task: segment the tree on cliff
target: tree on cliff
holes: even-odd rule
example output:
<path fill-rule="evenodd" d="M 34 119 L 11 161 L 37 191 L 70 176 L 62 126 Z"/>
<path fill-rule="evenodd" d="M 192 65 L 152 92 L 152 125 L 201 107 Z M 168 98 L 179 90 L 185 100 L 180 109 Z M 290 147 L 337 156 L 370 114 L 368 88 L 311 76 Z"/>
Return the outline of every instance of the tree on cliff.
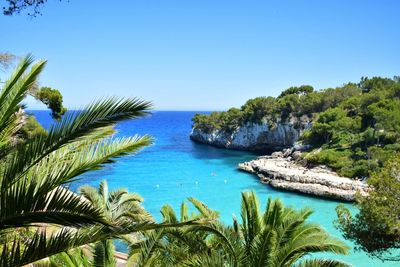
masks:
<path fill-rule="evenodd" d="M 66 112 L 67 109 L 63 106 L 63 100 L 62 95 L 59 90 L 48 87 L 41 87 L 40 89 L 32 93 L 32 95 L 43 103 L 50 109 L 52 113 L 51 112 L 52 117 L 56 119 L 60 119 L 62 115 Z"/>
<path fill-rule="evenodd" d="M 314 89 L 312 86 L 308 85 L 301 85 L 303 86 L 295 87 L 291 87 L 283 91 L 278 97 L 279 98 L 281 98 L 287 95 L 293 94 L 302 95 L 310 93 L 314 91 Z"/>
<path fill-rule="evenodd" d="M 385 167 L 380 172 L 373 174 L 369 180 L 370 185 L 375 189 L 366 197 L 358 197 L 358 201 L 357 205 L 360 211 L 353 217 L 348 209 L 341 205 L 337 207 L 338 220 L 336 222 L 338 227 L 344 234 L 346 238 L 355 242 L 358 249 L 364 250 L 372 256 L 383 260 L 396 261 L 400 261 L 400 199 L 400 161 L 398 154 L 386 163 Z"/>

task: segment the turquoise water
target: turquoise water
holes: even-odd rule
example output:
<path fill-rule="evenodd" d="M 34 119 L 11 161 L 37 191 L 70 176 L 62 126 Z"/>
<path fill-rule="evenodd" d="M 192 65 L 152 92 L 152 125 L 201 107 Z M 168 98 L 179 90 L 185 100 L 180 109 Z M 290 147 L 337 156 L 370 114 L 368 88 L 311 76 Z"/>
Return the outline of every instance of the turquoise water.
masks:
<path fill-rule="evenodd" d="M 155 143 L 138 154 L 119 159 L 115 164 L 107 165 L 104 169 L 83 175 L 81 180 L 75 183 L 73 188 L 83 184 L 97 185 L 103 178 L 108 181 L 110 188 L 117 188 L 124 187 L 143 196 L 145 200 L 144 205 L 156 218 L 160 218 L 159 210 L 163 205 L 168 203 L 178 210 L 180 203 L 188 197 L 194 197 L 204 202 L 210 207 L 219 211 L 224 222 L 231 223 L 233 214 L 239 216 L 240 208 L 240 192 L 247 190 L 255 190 L 264 206 L 268 197 L 281 198 L 286 205 L 291 205 L 299 209 L 306 206 L 312 207 L 315 212 L 311 220 L 320 224 L 333 235 L 341 237 L 340 233 L 335 229 L 332 223 L 336 216 L 335 209 L 337 202 L 286 192 L 278 191 L 260 183 L 256 177 L 236 170 L 237 164 L 258 156 L 252 153 L 219 149 L 195 143 L 190 141 L 191 119 L 195 112 L 157 112 L 150 116 L 140 120 L 121 123 L 117 127 L 118 135 L 123 136 L 138 134 L 151 134 L 155 139 Z M 368 257 L 365 253 L 352 251 L 349 256 L 328 255 L 335 258 L 341 259 L 356 266 L 397 266 L 393 263 L 383 263 L 379 260 L 374 260 Z M 47 127 L 51 121 L 45 111 L 35 113 L 42 124 Z"/>

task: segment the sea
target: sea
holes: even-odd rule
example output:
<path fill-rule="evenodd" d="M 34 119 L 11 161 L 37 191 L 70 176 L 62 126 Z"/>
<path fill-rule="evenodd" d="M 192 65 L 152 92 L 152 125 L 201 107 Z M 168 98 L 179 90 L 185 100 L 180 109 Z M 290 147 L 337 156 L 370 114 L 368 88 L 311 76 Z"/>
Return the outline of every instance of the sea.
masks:
<path fill-rule="evenodd" d="M 191 141 L 189 137 L 192 125 L 191 118 L 197 113 L 209 113 L 190 111 L 156 111 L 144 118 L 119 123 L 116 127 L 118 137 L 149 134 L 154 138 L 154 144 L 133 155 L 127 156 L 117 159 L 115 163 L 105 165 L 103 169 L 84 174 L 70 187 L 75 189 L 86 184 L 97 186 L 101 180 L 107 180 L 111 190 L 123 187 L 144 197 L 144 206 L 157 219 L 161 219 L 160 210 L 163 205 L 168 204 L 175 208 L 177 213 L 182 202 L 189 197 L 197 198 L 211 208 L 219 211 L 222 221 L 228 224 L 232 223 L 233 215 L 240 219 L 240 194 L 244 191 L 256 191 L 263 209 L 267 202 L 268 198 L 280 198 L 284 203 L 297 209 L 310 207 L 315 211 L 309 221 L 318 223 L 334 236 L 343 239 L 341 233 L 335 228 L 333 223 L 336 217 L 335 207 L 339 204 L 344 204 L 356 213 L 356 209 L 350 204 L 288 192 L 279 191 L 260 183 L 256 176 L 236 170 L 238 163 L 253 159 L 259 155 L 249 152 L 229 150 L 217 148 Z M 365 267 L 374 266 L 399 266 L 394 263 L 381 261 L 370 257 L 365 252 L 352 250 L 349 255 L 344 256 L 331 254 L 318 255 L 342 260 L 355 266 Z M 46 129 L 54 122 L 47 111 L 30 111 Z M 126 247 L 118 242 L 117 249 L 126 252 Z M 354 247 L 351 242 L 345 241 L 349 246 Z"/>

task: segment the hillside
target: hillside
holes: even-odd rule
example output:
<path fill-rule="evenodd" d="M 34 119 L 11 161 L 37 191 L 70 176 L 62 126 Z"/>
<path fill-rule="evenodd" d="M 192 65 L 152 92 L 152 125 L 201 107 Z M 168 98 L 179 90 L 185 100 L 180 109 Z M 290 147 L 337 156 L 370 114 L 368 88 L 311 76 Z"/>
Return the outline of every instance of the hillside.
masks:
<path fill-rule="evenodd" d="M 193 128 L 192 139 L 203 142 L 193 137 L 193 133 L 201 133 L 213 136 L 222 136 L 226 138 L 226 148 L 231 142 L 232 135 L 245 127 L 257 125 L 263 125 L 269 130 L 265 133 L 273 133 L 274 129 L 284 126 L 298 130 L 300 142 L 312 148 L 307 153 L 303 153 L 303 162 L 312 165 L 324 164 L 330 167 L 341 175 L 349 177 L 365 177 L 381 168 L 390 155 L 400 150 L 400 77 L 388 78 L 374 77 L 372 78 L 362 78 L 359 83 L 348 83 L 336 88 L 331 88 L 315 91 L 313 87 L 308 85 L 293 87 L 283 91 L 278 97 L 259 97 L 248 100 L 241 108 L 232 108 L 225 112 L 214 112 L 209 115 L 196 114 L 193 118 Z M 296 141 L 293 137 L 291 145 Z M 205 143 L 212 144 L 213 140 Z M 280 148 L 272 146 L 271 149 Z M 285 132 L 282 136 L 286 136 Z"/>

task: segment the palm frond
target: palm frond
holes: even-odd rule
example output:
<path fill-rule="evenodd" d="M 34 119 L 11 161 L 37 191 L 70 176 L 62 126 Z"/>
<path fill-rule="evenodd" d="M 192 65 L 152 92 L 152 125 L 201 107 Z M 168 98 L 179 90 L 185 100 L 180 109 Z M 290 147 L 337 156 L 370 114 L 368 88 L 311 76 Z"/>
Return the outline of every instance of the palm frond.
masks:
<path fill-rule="evenodd" d="M 161 208 L 161 212 L 163 219 L 163 221 L 166 222 L 174 223 L 178 222 L 178 220 L 176 216 L 175 212 L 171 206 L 169 205 L 165 205 Z M 186 216 L 181 216 L 183 220 L 180 221 L 186 221 L 188 220 L 184 217 Z M 184 205 L 183 202 L 182 205 Z"/>
<path fill-rule="evenodd" d="M 186 229 L 186 233 L 194 232 L 195 233 L 201 232 L 208 233 L 212 235 L 218 239 L 218 243 L 223 245 L 226 249 L 225 253 L 229 254 L 233 262 L 237 265 L 241 260 L 242 253 L 240 245 L 240 237 L 234 232 L 232 228 L 226 226 L 218 222 L 208 222 L 207 224 L 191 226 Z M 210 237 L 210 235 L 206 235 L 206 239 Z"/>
<path fill-rule="evenodd" d="M 257 197 L 254 192 L 243 192 L 242 194 L 241 215 L 242 219 L 242 223 L 241 227 L 248 254 L 250 253 L 251 249 L 251 245 L 253 241 L 256 236 L 261 230 L 261 223 L 259 211 L 259 202 Z"/>
<path fill-rule="evenodd" d="M 8 229 L 18 227 L 26 227 L 35 223 L 47 223 L 78 227 L 100 223 L 108 226 L 108 222 L 104 218 L 100 210 L 91 205 L 89 202 L 85 201 L 79 196 L 65 188 L 59 187 L 55 189 L 47 194 L 42 194 L 37 192 L 35 183 L 28 184 L 25 182 L 18 184 L 6 191 L 0 194 L 0 230 Z"/>
<path fill-rule="evenodd" d="M 7 80 L 0 94 L 0 132 L 6 127 L 7 123 L 12 115 L 19 110 L 19 105 L 26 95 L 31 86 L 35 83 L 37 78 L 43 69 L 46 63 L 45 61 L 41 61 L 33 65 L 28 73 L 26 73 L 33 60 L 29 55 L 21 61 L 16 70 L 12 76 L 11 79 Z"/>
<path fill-rule="evenodd" d="M 16 112 L 5 122 L 5 126 L 0 132 L 0 159 L 4 158 L 7 155 L 11 152 L 13 147 L 17 144 L 17 138 L 18 138 L 17 134 L 24 124 L 26 119 L 26 117 L 22 109 L 20 109 L 20 110 Z"/>
<path fill-rule="evenodd" d="M 35 234 L 30 238 L 29 242 L 20 237 L 16 237 L 13 241 L 2 246 L 2 253 L 0 256 L 0 266 L 4 267 L 13 266 L 17 267 L 43 259 L 59 253 L 65 251 L 84 245 L 96 242 L 103 240 L 115 238 L 119 236 L 138 232 L 161 229 L 168 228 L 173 228 L 194 225 L 202 222 L 189 221 L 188 222 L 172 224 L 157 224 L 152 222 L 130 223 L 122 224 L 115 226 L 99 226 L 83 228 L 79 231 L 66 227 L 55 233 L 47 235 L 45 228 L 37 230 Z"/>
<path fill-rule="evenodd" d="M 7 188 L 17 181 L 36 164 L 53 152 L 71 143 L 82 141 L 98 129 L 110 126 L 120 121 L 131 118 L 136 118 L 145 115 L 151 103 L 142 101 L 138 99 L 125 99 L 109 98 L 90 105 L 85 110 L 78 112 L 71 112 L 64 116 L 61 121 L 52 126 L 47 136 L 38 136 L 30 141 L 26 145 L 22 146 L 12 155 L 4 172 L 4 177 L 2 183 L 2 188 Z M 141 142 L 148 143 L 149 140 L 145 138 Z"/>
<path fill-rule="evenodd" d="M 349 247 L 339 240 L 335 238 L 331 237 L 326 233 L 316 233 L 304 235 L 302 239 L 298 239 L 294 241 L 290 240 L 283 246 L 280 249 L 276 255 L 273 266 L 281 266 L 290 263 L 290 264 L 294 263 L 302 257 L 309 253 L 324 252 L 331 252 L 337 254 L 348 254 Z"/>
<path fill-rule="evenodd" d="M 306 260 L 295 266 L 296 267 L 351 267 L 352 265 L 339 261 L 335 260 L 321 259 L 308 259 L 310 260 Z"/>
<path fill-rule="evenodd" d="M 161 230 L 149 231 L 145 234 L 145 239 L 140 242 L 135 244 L 131 244 L 130 249 L 130 255 L 131 261 L 134 257 L 135 261 L 135 265 L 139 267 L 146 266 L 150 266 L 155 253 L 158 253 L 158 249 L 166 248 L 163 242 L 163 238 L 165 233 L 165 229 L 159 229 Z"/>
<path fill-rule="evenodd" d="M 217 251 L 212 252 L 214 253 L 209 254 L 205 253 L 201 253 L 188 258 L 180 264 L 180 266 L 187 267 L 201 267 L 205 266 L 210 267 L 232 267 L 237 266 L 235 263 L 228 258 L 226 258 Z"/>
<path fill-rule="evenodd" d="M 255 267 L 271 266 L 271 262 L 275 255 L 277 247 L 277 235 L 275 230 L 271 229 L 266 229 L 261 233 L 257 235 L 252 244 L 251 254 L 249 258 L 252 264 L 251 265 Z"/>
<path fill-rule="evenodd" d="M 115 250 L 115 248 L 112 242 L 114 242 L 111 240 L 103 240 L 99 242 L 96 242 L 93 246 L 93 265 L 97 267 L 115 267 L 116 265 L 116 261 L 114 256 Z"/>
<path fill-rule="evenodd" d="M 196 217 L 200 218 L 217 219 L 219 218 L 219 214 L 218 212 L 211 209 L 206 205 L 202 202 L 194 198 L 190 197 L 188 199 L 197 210 L 200 214 Z"/>

